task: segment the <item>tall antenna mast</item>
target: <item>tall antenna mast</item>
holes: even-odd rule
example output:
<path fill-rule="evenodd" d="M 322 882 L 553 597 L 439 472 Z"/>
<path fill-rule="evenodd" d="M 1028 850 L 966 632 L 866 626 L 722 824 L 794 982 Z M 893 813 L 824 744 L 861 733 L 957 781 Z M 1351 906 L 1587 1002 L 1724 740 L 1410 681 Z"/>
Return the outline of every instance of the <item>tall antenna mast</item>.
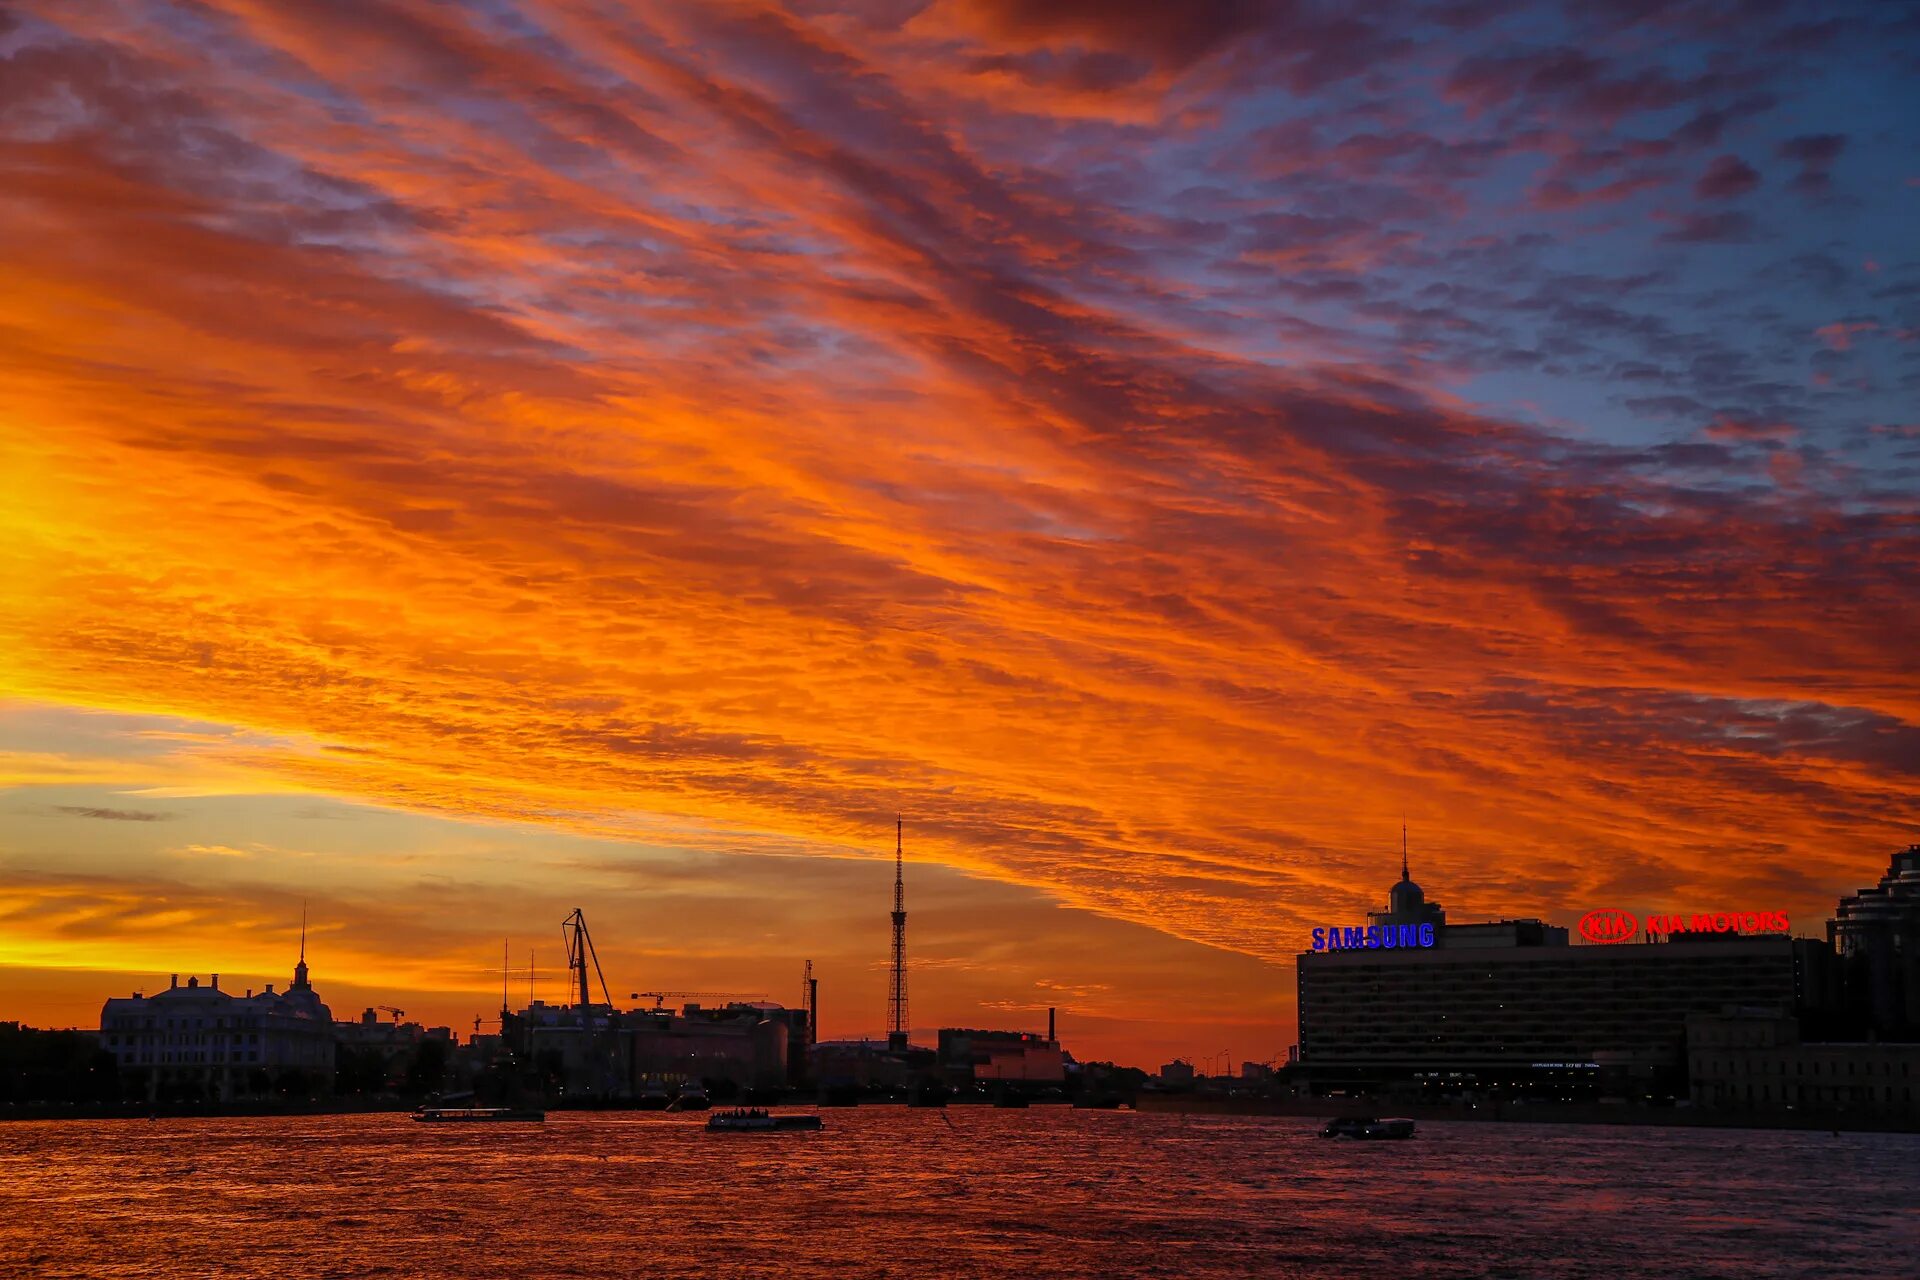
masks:
<path fill-rule="evenodd" d="M 896 875 L 892 921 L 892 964 L 889 1009 L 890 1028 L 889 1039 L 890 1048 L 903 1049 L 907 1047 L 909 1022 L 905 959 L 905 944 L 906 912 L 904 901 L 903 858 L 903 819 L 896 817 Z"/>
<path fill-rule="evenodd" d="M 1407 854 L 1407 826 L 1403 818 L 1403 872 L 1402 877 L 1403 881 L 1410 880 L 1410 875 Z"/>

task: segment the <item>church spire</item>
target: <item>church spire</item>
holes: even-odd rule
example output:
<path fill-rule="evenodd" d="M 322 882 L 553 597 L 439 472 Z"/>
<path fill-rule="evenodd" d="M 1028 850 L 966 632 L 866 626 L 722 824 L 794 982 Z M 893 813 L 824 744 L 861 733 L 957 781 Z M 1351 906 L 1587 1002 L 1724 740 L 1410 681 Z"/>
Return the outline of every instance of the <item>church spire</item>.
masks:
<path fill-rule="evenodd" d="M 303 899 L 300 948 L 299 957 L 294 973 L 293 988 L 302 989 L 308 987 L 308 966 L 305 960 L 305 948 L 307 929 L 307 902 Z"/>

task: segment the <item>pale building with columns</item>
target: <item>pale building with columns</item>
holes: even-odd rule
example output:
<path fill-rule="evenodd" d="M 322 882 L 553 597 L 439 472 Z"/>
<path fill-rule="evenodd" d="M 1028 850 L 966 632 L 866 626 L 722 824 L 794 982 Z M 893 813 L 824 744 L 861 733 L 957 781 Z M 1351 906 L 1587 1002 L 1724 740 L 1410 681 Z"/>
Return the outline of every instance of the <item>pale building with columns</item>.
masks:
<path fill-rule="evenodd" d="M 215 1101 L 299 1082 L 308 1092 L 330 1092 L 335 1068 L 335 1036 L 331 1012 L 310 985 L 303 949 L 290 986 L 281 992 L 268 983 L 262 992 L 237 996 L 221 988 L 217 973 L 204 985 L 192 975 L 183 986 L 177 973 L 164 991 L 108 999 L 103 1006 L 100 1031 L 102 1046 L 115 1055 L 122 1077 L 142 1079 L 148 1099 L 188 1093 Z"/>

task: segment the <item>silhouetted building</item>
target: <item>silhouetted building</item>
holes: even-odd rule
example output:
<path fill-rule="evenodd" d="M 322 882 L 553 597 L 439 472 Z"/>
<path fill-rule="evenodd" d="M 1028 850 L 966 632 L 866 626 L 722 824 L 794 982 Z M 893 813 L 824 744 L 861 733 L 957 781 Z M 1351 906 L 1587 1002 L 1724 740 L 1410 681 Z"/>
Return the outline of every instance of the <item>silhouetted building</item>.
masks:
<path fill-rule="evenodd" d="M 1158 1074 L 1162 1083 L 1169 1088 L 1186 1089 L 1193 1088 L 1195 1081 L 1195 1070 L 1192 1064 L 1183 1059 L 1175 1059 L 1173 1062 L 1163 1065 Z"/>
<path fill-rule="evenodd" d="M 715 1007 L 687 1004 L 677 1013 L 663 1009 L 615 1010 L 604 1004 L 576 1005 L 557 1006 L 538 1001 L 507 1017 L 504 1038 L 534 1070 L 569 1094 L 611 1098 L 633 1097 L 653 1087 L 693 1083 L 728 1084 L 749 1088 L 779 1088 L 790 1081 L 789 1042 L 796 1024 L 804 1028 L 805 1013 L 770 1003 L 734 1003 Z"/>
<path fill-rule="evenodd" d="M 405 1086 L 408 1066 L 417 1061 L 421 1046 L 430 1041 L 438 1041 L 443 1047 L 441 1061 L 449 1061 L 455 1041 L 451 1029 L 445 1026 L 429 1028 L 417 1022 L 388 1021 L 380 1020 L 377 1009 L 367 1008 L 358 1020 L 335 1022 L 333 1031 L 337 1047 L 336 1063 L 341 1075 L 359 1074 L 348 1070 L 350 1063 L 370 1075 L 377 1075 L 379 1084 L 389 1087 Z M 375 1081 L 363 1079 L 340 1086 L 372 1088 Z"/>
<path fill-rule="evenodd" d="M 633 1042 L 634 1080 L 726 1082 L 746 1088 L 780 1088 L 790 1080 L 789 1046 L 797 1017 L 799 1027 L 804 1028 L 804 1012 L 769 1003 L 751 1002 L 708 1008 L 689 1003 L 679 1015 L 650 1011 L 627 1015 Z"/>
<path fill-rule="evenodd" d="M 1433 946 L 1327 950 L 1298 956 L 1299 1061 L 1305 1085 L 1315 1093 L 1409 1090 L 1442 1094 L 1533 1094 L 1563 1098 L 1601 1092 L 1659 1096 L 1684 1095 L 1686 1018 L 1732 1005 L 1796 1007 L 1796 942 L 1787 936 L 1681 935 L 1657 944 L 1574 946 L 1563 928 L 1528 919 L 1450 926 L 1409 877 L 1403 855 L 1403 876 L 1390 893 L 1388 910 L 1370 916 L 1373 925 L 1436 924 Z"/>
<path fill-rule="evenodd" d="M 1746 1113 L 1843 1117 L 1920 1126 L 1920 1043 L 1860 1042 L 1811 1042 L 1802 1040 L 1799 1018 L 1763 1009 L 1692 1015 L 1687 1024 L 1691 1100 L 1697 1107 Z"/>
<path fill-rule="evenodd" d="M 334 1024 L 329 1010 L 311 987 L 303 953 L 289 989 L 276 993 L 270 983 L 260 995 L 235 996 L 220 989 L 218 974 L 203 987 L 195 976 L 182 986 L 176 973 L 167 989 L 156 994 L 107 999 L 102 1008 L 101 1043 L 115 1057 L 123 1077 L 139 1081 L 149 1099 L 176 1097 L 224 1101 L 238 1094 L 295 1088 L 304 1093 L 330 1092 L 335 1064 Z"/>
<path fill-rule="evenodd" d="M 898 1049 L 890 1038 L 886 1040 L 864 1039 L 822 1041 L 812 1046 L 809 1052 L 812 1078 L 825 1090 L 853 1088 L 868 1089 L 902 1089 L 917 1082 L 935 1068 L 935 1051 L 911 1046 Z"/>
<path fill-rule="evenodd" d="M 1013 1081 L 1058 1084 L 1064 1081 L 1066 1057 L 1057 1042 L 1038 1033 L 947 1028 L 938 1032 L 938 1057 L 941 1068 L 953 1082 Z"/>
<path fill-rule="evenodd" d="M 1894 854 L 1888 870 L 1876 887 L 1866 888 L 1838 901 L 1835 917 L 1828 923 L 1828 937 L 1834 954 L 1845 1015 L 1856 1035 L 1920 1040 L 1920 844 Z"/>

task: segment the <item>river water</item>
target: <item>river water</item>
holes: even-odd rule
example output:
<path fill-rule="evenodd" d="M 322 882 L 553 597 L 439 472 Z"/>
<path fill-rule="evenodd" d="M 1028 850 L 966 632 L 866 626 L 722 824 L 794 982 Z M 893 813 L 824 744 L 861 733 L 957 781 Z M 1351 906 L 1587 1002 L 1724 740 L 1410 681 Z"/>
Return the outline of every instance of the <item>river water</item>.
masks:
<path fill-rule="evenodd" d="M 0 1274 L 45 1277 L 1117 1276 L 1220 1277 L 1920 1277 L 1920 1136 L 1424 1122 L 1410 1142 L 1321 1142 L 1315 1120 L 1073 1111 L 874 1108 L 830 1110 L 820 1134 L 707 1135 L 698 1116 L 635 1113 L 555 1114 L 543 1125 L 416 1125 L 403 1115 L 11 1123 L 0 1126 Z"/>

